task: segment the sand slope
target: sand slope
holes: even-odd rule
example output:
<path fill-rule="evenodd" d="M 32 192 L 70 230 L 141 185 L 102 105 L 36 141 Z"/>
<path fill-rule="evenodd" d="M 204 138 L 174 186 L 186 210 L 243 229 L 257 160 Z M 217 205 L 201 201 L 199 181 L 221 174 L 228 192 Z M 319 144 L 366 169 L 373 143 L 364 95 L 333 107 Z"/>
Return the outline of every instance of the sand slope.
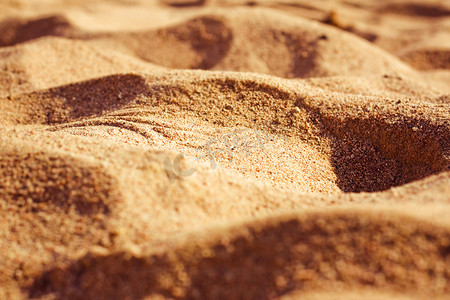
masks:
<path fill-rule="evenodd" d="M 252 1 L 174 1 L 58 2 L 11 1 L 1 5 L 0 29 L 0 299 L 450 299 L 450 127 L 448 47 L 443 41 L 449 19 L 447 4 L 439 1 L 414 2 L 334 1 L 302 2 Z M 411 34 L 418 25 L 424 25 L 422 31 Z M 115 24 L 117 14 L 124 17 Z M 386 32 L 393 23 L 396 29 Z"/>

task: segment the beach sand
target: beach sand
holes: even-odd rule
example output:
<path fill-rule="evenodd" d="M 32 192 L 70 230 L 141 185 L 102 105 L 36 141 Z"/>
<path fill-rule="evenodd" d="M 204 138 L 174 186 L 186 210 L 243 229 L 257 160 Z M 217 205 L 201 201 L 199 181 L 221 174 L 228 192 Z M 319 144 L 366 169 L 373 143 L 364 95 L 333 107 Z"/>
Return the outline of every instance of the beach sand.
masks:
<path fill-rule="evenodd" d="M 450 4 L 439 0 L 352 1 L 200 0 L 118 0 L 64 1 L 8 0 L 0 2 L 0 299 L 450 299 Z"/>

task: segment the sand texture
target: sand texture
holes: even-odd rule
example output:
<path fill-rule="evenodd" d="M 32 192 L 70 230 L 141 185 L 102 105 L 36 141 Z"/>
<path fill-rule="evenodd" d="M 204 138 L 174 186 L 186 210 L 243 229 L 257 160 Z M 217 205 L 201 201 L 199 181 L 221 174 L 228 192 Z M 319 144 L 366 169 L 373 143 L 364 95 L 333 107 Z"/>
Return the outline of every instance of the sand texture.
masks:
<path fill-rule="evenodd" d="M 0 2 L 0 299 L 395 299 L 450 299 L 450 2 L 442 0 L 347 0 L 323 1 L 159 0 L 71 1 L 6 0 Z"/>

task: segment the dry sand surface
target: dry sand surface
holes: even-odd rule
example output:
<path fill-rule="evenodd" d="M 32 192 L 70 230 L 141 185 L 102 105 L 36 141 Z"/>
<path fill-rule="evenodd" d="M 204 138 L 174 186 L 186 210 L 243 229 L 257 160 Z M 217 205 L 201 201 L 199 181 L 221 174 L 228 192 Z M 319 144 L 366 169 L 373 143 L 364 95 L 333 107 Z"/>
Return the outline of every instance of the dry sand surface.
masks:
<path fill-rule="evenodd" d="M 442 0 L 336 0 L 332 1 L 220 0 L 89 0 L 4 0 L 0 2 L 0 299 L 400 299 L 450 299 L 450 2 Z"/>

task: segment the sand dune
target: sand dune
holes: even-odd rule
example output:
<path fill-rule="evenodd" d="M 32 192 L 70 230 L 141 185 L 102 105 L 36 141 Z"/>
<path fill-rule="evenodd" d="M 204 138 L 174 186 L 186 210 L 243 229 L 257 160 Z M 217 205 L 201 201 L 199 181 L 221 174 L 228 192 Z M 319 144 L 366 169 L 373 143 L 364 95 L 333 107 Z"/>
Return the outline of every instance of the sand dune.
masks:
<path fill-rule="evenodd" d="M 305 291 L 319 289 L 324 290 L 336 283 L 340 288 L 370 285 L 374 287 L 381 286 L 386 290 L 405 289 L 411 288 L 427 290 L 439 294 L 448 288 L 448 274 L 444 271 L 446 263 L 442 256 L 448 255 L 448 244 L 439 244 L 448 238 L 448 232 L 417 220 L 398 216 L 382 216 L 378 213 L 355 214 L 347 209 L 344 213 L 312 214 L 305 217 L 275 218 L 225 231 L 221 236 L 197 242 L 195 247 L 189 245 L 161 255 L 130 254 L 122 252 L 112 253 L 90 253 L 66 268 L 51 270 L 38 279 L 32 289 L 49 292 L 54 290 L 69 298 L 95 297 L 99 295 L 103 298 L 132 296 L 138 298 L 157 292 L 163 295 L 191 298 L 249 298 L 267 299 L 300 288 Z M 124 273 L 136 279 L 133 284 L 123 280 Z M 108 274 L 102 281 L 98 280 L 100 274 Z M 109 287 L 110 294 L 104 293 L 105 287 Z M 411 245 L 411 238 L 416 242 Z"/>
<path fill-rule="evenodd" d="M 0 299 L 450 299 L 450 122 L 447 29 L 450 20 L 448 4 L 441 1 L 272 1 L 80 1 L 42 2 L 15 0 L 0 4 L 0 272 Z"/>
<path fill-rule="evenodd" d="M 150 64 L 107 48 L 93 47 L 83 42 L 53 37 L 45 37 L 12 47 L 7 47 L 0 49 L 0 55 L 3 59 L 0 63 L 3 71 L 0 78 L 1 85 L 0 90 L 0 96 L 28 92 L 38 89 L 42 89 L 116 73 L 136 71 L 146 71 L 161 70 L 165 68 Z"/>
<path fill-rule="evenodd" d="M 359 38 L 309 20 L 290 17 L 270 10 L 242 9 L 210 13 L 167 28 L 145 32 L 107 33 L 90 33 L 77 28 L 59 15 L 29 21 L 11 31 L 10 39 L 3 42 L 4 45 L 12 45 L 42 36 L 51 35 L 93 41 L 129 51 L 141 59 L 170 68 L 226 70 L 264 73 L 284 77 L 315 77 L 335 75 L 354 75 L 390 73 L 409 74 L 413 72 L 409 67 L 385 52 Z M 4 26 L 12 27 L 8 21 Z"/>

